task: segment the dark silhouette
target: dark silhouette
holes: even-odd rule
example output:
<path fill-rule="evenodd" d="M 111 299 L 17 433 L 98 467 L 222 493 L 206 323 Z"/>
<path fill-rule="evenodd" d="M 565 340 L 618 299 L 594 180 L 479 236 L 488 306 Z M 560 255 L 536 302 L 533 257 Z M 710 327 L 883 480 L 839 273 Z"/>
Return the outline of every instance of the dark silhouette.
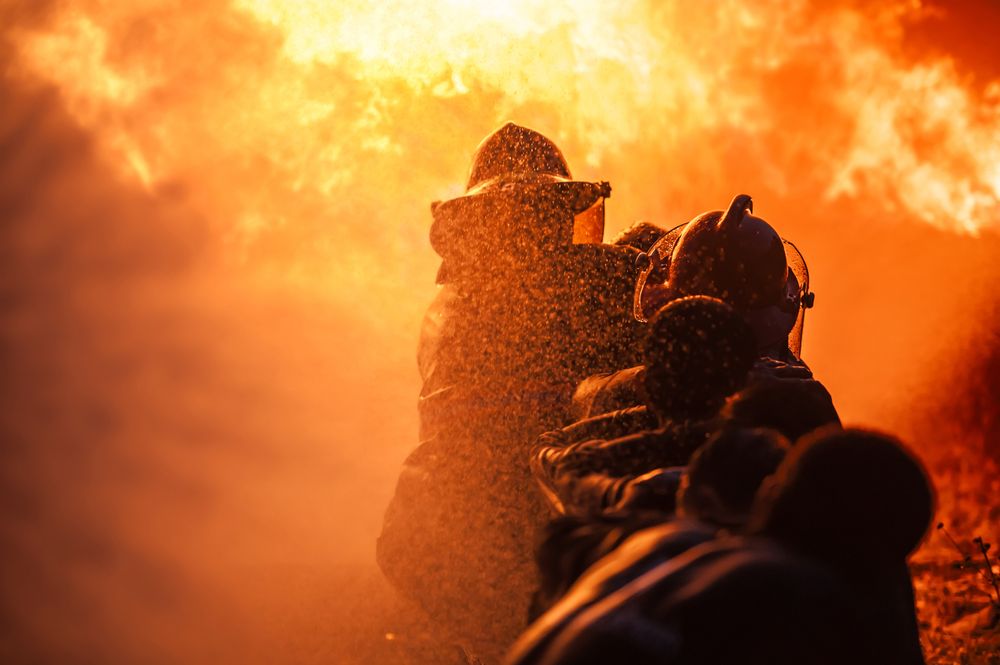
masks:
<path fill-rule="evenodd" d="M 749 518 L 756 494 L 764 479 L 775 472 L 791 445 L 786 438 L 773 430 L 728 428 L 720 431 L 693 455 L 677 494 L 677 513 L 683 517 L 691 517 L 735 530 L 742 529 Z M 633 499 L 631 503 L 624 501 L 624 506 L 635 505 L 638 499 Z"/>
<path fill-rule="evenodd" d="M 532 533 L 545 522 L 545 509 L 534 487 L 526 461 L 528 444 L 540 433 L 566 421 L 573 387 L 587 375 L 634 363 L 637 323 L 630 313 L 636 275 L 634 249 L 598 244 L 603 230 L 603 198 L 610 194 L 609 184 L 574 181 L 559 149 L 540 133 L 509 123 L 486 138 L 476 152 L 465 196 L 433 205 L 432 246 L 441 255 L 440 292 L 424 318 L 418 357 L 423 386 L 420 397 L 420 444 L 405 462 L 377 547 L 378 564 L 397 589 L 429 612 L 437 629 L 464 643 L 486 660 L 496 660 L 521 628 L 534 580 L 532 565 Z"/>
<path fill-rule="evenodd" d="M 892 437 L 868 431 L 833 428 L 804 437 L 759 492 L 749 530 L 755 535 L 708 542 L 652 569 L 646 567 L 639 577 L 578 615 L 556 636 L 538 662 L 550 665 L 589 663 L 922 663 L 910 583 L 905 561 L 927 531 L 933 511 L 933 492 L 921 464 Z M 626 557 L 624 546 L 600 565 L 611 567 L 616 556 Z"/>
<path fill-rule="evenodd" d="M 715 435 L 693 455 L 689 466 L 655 470 L 630 481 L 623 491 L 622 499 L 608 511 L 596 516 L 568 515 L 555 519 L 547 528 L 536 554 L 540 573 L 540 588 L 533 601 L 532 619 L 536 618 L 563 596 L 588 568 L 616 549 L 633 534 L 671 519 L 675 511 L 680 518 L 699 522 L 713 529 L 739 530 L 744 526 L 756 492 L 763 479 L 775 471 L 789 446 L 785 438 L 773 431 L 726 429 Z M 690 540 L 683 537 L 663 542 L 669 544 L 646 558 L 657 556 L 664 560 L 680 553 L 682 544 L 697 544 L 701 539 Z"/>
<path fill-rule="evenodd" d="M 612 244 L 630 247 L 634 248 L 643 253 L 649 252 L 656 242 L 665 236 L 669 231 L 657 225 L 648 222 L 640 221 L 621 232 L 611 240 Z M 667 281 L 669 264 L 658 265 L 646 279 L 653 283 L 661 283 Z"/>
<path fill-rule="evenodd" d="M 756 358 L 754 334 L 736 311 L 722 301 L 704 296 L 691 296 L 672 301 L 650 321 L 643 350 L 643 363 L 646 369 L 643 379 L 645 401 L 659 416 L 662 424 L 668 421 L 702 420 L 714 416 L 726 398 L 745 385 L 748 374 Z"/>
<path fill-rule="evenodd" d="M 702 296 L 695 296 L 674 301 L 660 312 L 649 325 L 644 349 L 643 396 L 647 407 L 657 418 L 657 428 L 614 439 L 580 439 L 580 428 L 573 426 L 541 435 L 532 451 L 532 469 L 549 500 L 559 513 L 599 513 L 621 499 L 620 492 L 631 478 L 656 469 L 686 464 L 694 450 L 704 443 L 715 428 L 714 416 L 726 398 L 744 385 L 756 355 L 752 332 L 738 314 L 722 301 Z M 590 434 L 594 428 L 588 426 L 582 434 Z M 614 412 L 604 419 L 620 418 Z"/>
<path fill-rule="evenodd" d="M 753 328 L 761 354 L 781 360 L 797 357 L 800 346 L 804 309 L 812 306 L 814 296 L 808 291 L 808 274 L 801 256 L 792 244 L 782 239 L 769 223 L 751 214 L 753 208 L 751 197 L 742 193 L 735 197 L 726 211 L 704 212 L 682 227 L 663 236 L 645 256 L 647 267 L 641 277 L 635 303 L 637 316 L 654 312 L 667 302 L 682 296 L 705 295 L 722 299 L 742 313 Z M 667 276 L 663 283 L 656 280 L 665 271 Z"/>
<path fill-rule="evenodd" d="M 779 380 L 768 378 L 751 384 L 728 400 L 720 412 L 721 420 L 736 427 L 764 427 L 780 432 L 793 442 L 802 436 L 819 428 L 830 425 L 840 425 L 840 420 L 829 394 L 821 383 L 808 379 L 793 379 Z"/>
<path fill-rule="evenodd" d="M 569 626 L 590 608 L 624 588 L 665 562 L 715 538 L 717 529 L 711 525 L 692 520 L 665 520 L 663 515 L 655 513 L 643 515 L 624 513 L 603 519 L 589 519 L 577 524 L 577 518 L 557 524 L 568 532 L 561 534 L 553 530 L 553 536 L 570 545 L 565 551 L 557 545 L 549 548 L 545 555 L 571 552 L 556 560 L 538 559 L 544 571 L 556 571 L 550 578 L 544 575 L 538 610 L 545 601 L 553 602 L 533 622 L 512 647 L 505 662 L 509 665 L 532 665 L 547 657 L 553 643 L 560 639 Z M 563 588 L 563 581 L 582 567 L 580 580 L 571 580 L 568 590 Z M 603 535 L 613 546 L 608 555 L 595 557 L 604 547 Z M 624 651 L 620 659 L 608 658 L 607 663 L 630 663 Z M 593 528 L 597 537 L 588 538 L 587 527 Z M 595 542 L 595 549 L 587 549 L 588 540 Z M 644 520 L 650 525 L 642 529 Z"/>
<path fill-rule="evenodd" d="M 640 221 L 621 232 L 612 239 L 611 243 L 615 245 L 620 245 L 632 247 L 642 252 L 648 252 L 658 240 L 668 233 L 668 230 L 654 224 L 648 222 Z"/>
<path fill-rule="evenodd" d="M 688 223 L 664 233 L 640 258 L 644 268 L 636 288 L 634 307 L 637 318 L 645 319 L 676 298 L 693 295 L 704 295 L 719 298 L 736 308 L 754 332 L 760 358 L 751 377 L 751 382 L 770 379 L 814 381 L 812 374 L 800 357 L 805 310 L 813 305 L 814 294 L 809 291 L 809 274 L 804 259 L 792 243 L 781 238 L 767 222 L 750 214 L 752 203 L 749 196 L 737 195 L 727 210 L 703 213 Z M 643 368 L 635 366 L 589 377 L 578 386 L 574 396 L 574 416 L 582 418 L 640 404 Z M 639 227 L 622 242 L 642 244 L 655 233 L 653 229 Z M 824 387 L 801 384 L 805 390 L 825 391 Z"/>

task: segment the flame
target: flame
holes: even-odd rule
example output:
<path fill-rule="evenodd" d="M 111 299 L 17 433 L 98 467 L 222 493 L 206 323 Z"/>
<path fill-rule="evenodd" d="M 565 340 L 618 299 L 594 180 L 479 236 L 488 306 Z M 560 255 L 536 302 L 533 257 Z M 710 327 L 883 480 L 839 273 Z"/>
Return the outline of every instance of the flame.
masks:
<path fill-rule="evenodd" d="M 604 178 L 613 162 L 635 146 L 655 144 L 657 159 L 615 168 L 614 181 L 649 179 L 660 169 L 670 173 L 673 183 L 652 182 L 622 209 L 626 216 L 664 217 L 672 213 L 656 201 L 658 189 L 683 192 L 713 170 L 709 157 L 692 156 L 692 148 L 736 139 L 757 173 L 757 187 L 788 194 L 791 172 L 808 171 L 828 200 L 877 199 L 888 214 L 902 214 L 943 228 L 972 234 L 998 225 L 1000 206 L 1000 140 L 993 129 L 1000 114 L 999 84 L 978 92 L 962 80 L 948 59 L 908 62 L 897 50 L 902 21 L 923 11 L 919 3 L 901 2 L 864 14 L 848 7 L 821 11 L 807 1 L 722 2 L 700 7 L 680 2 L 562 3 L 527 0 L 501 4 L 460 0 L 432 3 L 241 0 L 198 8 L 153 1 L 112 9 L 102 2 L 77 3 L 46 26 L 20 35 L 23 67 L 56 83 L 79 122 L 97 132 L 106 152 L 148 186 L 182 178 L 208 218 L 232 220 L 225 233 L 240 257 L 284 252 L 317 255 L 310 266 L 284 261 L 286 274 L 314 274 L 330 250 L 372 232 L 352 223 L 332 233 L 316 220 L 344 216 L 349 199 L 368 199 L 389 221 L 375 240 L 411 268 L 426 201 L 457 194 L 466 155 L 485 132 L 507 118 L 529 117 L 574 152 L 574 163 Z M 805 67 L 803 89 L 774 89 L 775 78 Z M 324 273 L 332 280 L 366 278 L 350 269 Z M 381 261 L 375 254 L 351 249 L 358 265 Z M 388 181 L 396 191 L 391 201 L 380 200 L 379 188 Z"/>
<path fill-rule="evenodd" d="M 979 100 L 966 89 L 950 61 L 942 60 L 899 69 L 885 53 L 869 44 L 851 43 L 845 48 L 852 56 L 844 58 L 848 94 L 842 96 L 843 111 L 853 110 L 857 118 L 851 143 L 838 161 L 830 191 L 832 195 L 855 195 L 865 187 L 927 223 L 975 234 L 982 227 L 996 224 L 1000 198 L 1000 146 L 994 129 L 1000 119 L 1000 83 L 990 83 Z"/>
<path fill-rule="evenodd" d="M 65 371 L 63 355 L 53 354 L 54 371 L 27 376 L 81 376 L 65 392 L 68 405 L 94 389 L 110 414 L 129 413 L 146 436 L 146 411 L 176 415 L 175 393 L 191 395 L 181 406 L 207 423 L 204 436 L 256 441 L 260 449 L 301 456 L 316 468 L 284 467 L 285 482 L 312 479 L 298 502 L 276 507 L 276 520 L 297 524 L 327 498 L 324 475 L 345 466 L 360 479 L 343 485 L 356 552 L 367 552 L 400 460 L 414 444 L 416 375 L 409 358 L 438 263 L 427 241 L 429 202 L 461 194 L 472 151 L 484 135 L 508 119 L 541 131 L 559 143 L 576 177 L 612 181 L 609 233 L 641 218 L 670 226 L 725 203 L 737 190 L 754 194 L 759 212 L 804 249 L 820 298 L 807 326 L 806 357 L 834 395 L 845 420 L 893 427 L 887 406 L 913 410 L 907 382 L 933 375 L 926 360 L 936 352 L 953 363 L 955 341 L 971 338 L 963 326 L 996 271 L 989 243 L 1000 228 L 1000 82 L 978 79 L 950 56 L 905 49 L 907 26 L 929 15 L 926 5 L 910 0 L 879 4 L 798 0 L 691 2 L 663 0 L 364 2 L 360 0 L 145 0 L 127 3 L 82 0 L 51 4 L 0 25 L 9 73 L 51 86 L 114 178 L 144 193 L 139 203 L 130 197 L 112 228 L 144 226 L 143 204 L 183 202 L 183 213 L 156 212 L 165 220 L 202 219 L 208 232 L 187 237 L 245 287 L 243 301 L 194 280 L 132 294 L 145 307 L 198 299 L 200 311 L 229 312 L 236 321 L 184 334 L 167 380 L 138 397 L 106 378 L 104 368 Z M 35 251 L 49 273 L 44 241 L 51 233 L 57 250 L 101 253 L 79 219 L 62 239 L 53 202 L 45 215 L 23 219 L 25 252 Z M 96 287 L 88 297 L 124 336 L 132 329 L 127 313 Z M 215 481 L 244 473 L 239 484 L 284 487 L 274 471 L 231 471 L 227 459 Z M 146 347 L 169 317 L 153 313 L 129 352 L 162 360 Z M 181 385 L 186 365 L 225 377 L 208 387 Z M 74 308 L 38 330 L 71 330 L 81 313 Z M 56 274 L 76 296 L 75 272 L 92 264 L 70 262 Z M 234 519 L 248 551 L 267 538 Z M 371 434 L 373 403 L 394 412 Z M 61 193 L 84 197 L 92 181 L 81 178 Z M 374 476 L 381 485 L 358 500 L 351 492 Z M 15 321 L 25 340 L 50 339 Z M 118 359 L 117 337 L 107 336 L 107 356 Z M 953 500 L 970 513 L 972 489 Z M 352 441 L 379 442 L 355 456 Z M 311 445 L 286 451 L 285 442 L 296 437 Z M 983 481 L 982 469 L 967 469 L 960 477 Z M 108 197 L 104 171 L 90 175 Z M 186 360 L 189 345 L 211 358 Z M 38 297 L 56 309 L 63 300 Z"/>

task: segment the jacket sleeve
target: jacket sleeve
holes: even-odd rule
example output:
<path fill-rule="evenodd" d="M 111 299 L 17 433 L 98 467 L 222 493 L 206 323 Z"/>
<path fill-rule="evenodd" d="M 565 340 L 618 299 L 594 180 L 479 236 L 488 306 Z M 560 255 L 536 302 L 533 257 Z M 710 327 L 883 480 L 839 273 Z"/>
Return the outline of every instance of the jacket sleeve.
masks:
<path fill-rule="evenodd" d="M 600 450 L 601 446 L 622 436 L 646 429 L 655 425 L 655 417 L 644 407 L 634 407 L 582 420 L 561 429 L 545 433 L 538 438 L 531 450 L 530 466 L 533 474 L 549 504 L 559 515 L 567 512 L 567 499 L 586 496 L 589 505 L 598 505 L 607 492 L 612 492 L 618 484 L 616 479 L 602 479 L 597 477 L 603 469 L 601 455 L 594 455 L 592 451 Z"/>
<path fill-rule="evenodd" d="M 590 376 L 579 383 L 573 395 L 572 413 L 579 418 L 587 418 L 617 410 L 626 409 L 642 404 L 640 386 L 645 370 L 644 366 L 639 365 L 627 369 Z"/>

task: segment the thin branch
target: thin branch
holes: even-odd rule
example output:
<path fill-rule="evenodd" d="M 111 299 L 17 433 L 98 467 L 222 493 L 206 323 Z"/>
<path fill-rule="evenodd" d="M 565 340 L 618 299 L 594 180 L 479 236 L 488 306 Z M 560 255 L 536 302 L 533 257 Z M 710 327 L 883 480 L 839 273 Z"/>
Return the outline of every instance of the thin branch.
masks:
<path fill-rule="evenodd" d="M 973 540 L 979 547 L 986 564 L 986 572 L 988 579 L 992 584 L 996 595 L 995 604 L 1000 607 L 1000 582 L 996 573 L 994 573 L 991 560 L 988 551 L 990 547 L 990 543 L 985 543 L 982 537 L 977 537 Z"/>
<path fill-rule="evenodd" d="M 961 546 L 958 544 L 945 527 L 943 522 L 938 522 L 936 529 L 944 533 L 951 544 L 961 556 L 964 564 L 968 564 L 971 560 L 971 556 L 965 553 Z"/>

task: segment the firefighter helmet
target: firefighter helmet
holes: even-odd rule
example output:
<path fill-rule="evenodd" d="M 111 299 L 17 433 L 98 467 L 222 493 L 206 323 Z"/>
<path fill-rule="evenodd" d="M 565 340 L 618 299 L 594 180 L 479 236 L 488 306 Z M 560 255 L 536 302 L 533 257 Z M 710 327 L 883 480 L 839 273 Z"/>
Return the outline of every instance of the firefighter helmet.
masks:
<path fill-rule="evenodd" d="M 809 292 L 809 279 L 805 261 L 792 243 L 784 239 L 763 219 L 752 216 L 752 198 L 742 194 L 735 197 L 727 210 L 706 212 L 667 233 L 643 256 L 639 257 L 642 270 L 635 293 L 635 316 L 641 322 L 671 299 L 692 295 L 706 295 L 722 299 L 741 311 L 756 333 L 761 348 L 770 348 L 787 337 L 789 346 L 796 357 L 800 352 L 804 309 L 812 306 L 814 295 Z M 655 276 L 666 274 L 667 279 L 661 283 Z"/>
<path fill-rule="evenodd" d="M 557 228 L 539 229 L 525 229 L 545 244 L 598 243 L 603 240 L 604 226 L 603 199 L 610 196 L 611 188 L 608 182 L 589 182 L 573 180 L 565 159 L 558 147 L 549 139 L 536 131 L 508 122 L 483 140 L 475 152 L 465 194 L 449 200 L 432 204 L 434 223 L 431 232 L 431 243 L 442 256 L 449 246 L 474 240 L 476 222 L 491 218 L 510 217 L 512 211 L 533 219 L 546 215 Z M 499 233 L 518 232 L 516 227 L 507 227 Z"/>
<path fill-rule="evenodd" d="M 535 131 L 509 122 L 482 140 L 476 151 L 466 188 L 468 195 L 500 182 L 563 182 L 572 180 L 568 165 L 559 148 L 550 139 Z"/>

